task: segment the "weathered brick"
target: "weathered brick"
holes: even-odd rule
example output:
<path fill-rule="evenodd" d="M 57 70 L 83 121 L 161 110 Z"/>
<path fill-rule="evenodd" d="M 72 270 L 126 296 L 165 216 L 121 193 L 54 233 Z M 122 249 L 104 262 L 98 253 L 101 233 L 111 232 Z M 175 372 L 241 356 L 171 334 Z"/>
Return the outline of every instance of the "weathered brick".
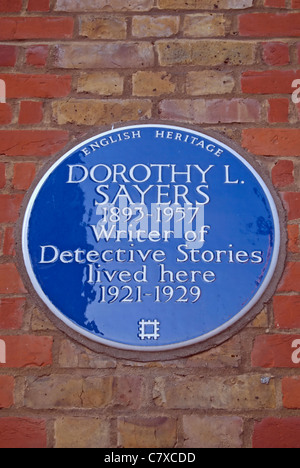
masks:
<path fill-rule="evenodd" d="M 82 69 L 91 68 L 95 70 L 106 68 L 144 68 L 154 66 L 154 53 L 152 45 L 144 42 L 140 43 L 132 42 L 104 42 L 106 43 L 88 44 L 75 43 L 71 45 L 60 45 L 56 46 L 54 62 L 54 66 L 59 68 Z"/>
<path fill-rule="evenodd" d="M 77 91 L 82 92 L 108 96 L 115 95 L 119 95 L 123 93 L 124 85 L 124 78 L 116 72 L 111 72 L 100 72 L 88 73 L 80 75 L 77 86 Z"/>
<path fill-rule="evenodd" d="M 269 100 L 269 106 L 268 119 L 270 123 L 285 123 L 289 121 L 289 106 L 290 102 L 288 98 L 275 98 Z"/>
<path fill-rule="evenodd" d="M 137 100 L 132 99 L 116 100 L 86 100 L 71 99 L 66 102 L 56 102 L 52 104 L 54 118 L 58 123 L 60 125 L 71 123 L 79 125 L 102 125 L 133 120 L 137 120 L 141 118 L 150 118 L 151 114 L 152 104 L 150 100 Z"/>
<path fill-rule="evenodd" d="M 8 256 L 12 256 L 13 258 L 16 254 L 15 249 L 14 228 L 13 227 L 7 227 L 5 230 L 3 246 L 3 255 Z"/>
<path fill-rule="evenodd" d="M 3 339 L 6 345 L 6 363 L 0 365 L 0 367 L 11 368 L 44 367 L 48 366 L 52 364 L 52 354 L 53 338 L 49 336 L 19 335 L 2 336 L 1 334 L 0 339 Z"/>
<path fill-rule="evenodd" d="M 253 13 L 251 14 L 244 14 L 239 16 L 239 31 L 241 36 L 266 37 L 300 37 L 300 13 L 284 13 L 280 14 L 262 13 Z"/>
<path fill-rule="evenodd" d="M 80 18 L 79 25 L 79 32 L 81 36 L 87 37 L 90 39 L 125 39 L 127 32 L 127 23 L 125 18 L 119 17 L 105 17 L 85 16 Z"/>
<path fill-rule="evenodd" d="M 4 188 L 4 187 L 6 184 L 6 167 L 5 163 L 0 163 L 0 189 Z"/>
<path fill-rule="evenodd" d="M 11 123 L 12 119 L 12 110 L 10 105 L 5 103 L 1 103 L 0 106 L 0 125 L 6 125 Z"/>
<path fill-rule="evenodd" d="M 117 364 L 114 359 L 89 350 L 73 343 L 68 340 L 63 340 L 60 347 L 59 354 L 59 363 L 60 367 L 65 368 L 96 368 L 98 369 L 115 368 Z"/>
<path fill-rule="evenodd" d="M 65 146 L 69 140 L 69 134 L 67 131 L 53 130 L 0 130 L 0 151 L 3 155 L 10 156 L 29 156 L 33 157 L 35 156 L 46 157 L 54 154 Z M 17 203 L 19 195 L 13 198 Z"/>
<path fill-rule="evenodd" d="M 285 377 L 282 381 L 283 406 L 286 408 L 295 409 L 299 409 L 300 407 L 300 378 L 298 377 Z"/>
<path fill-rule="evenodd" d="M 15 46 L 7 45 L 1 45 L 0 48 L 0 67 L 12 67 L 15 65 L 17 57 L 17 49 Z"/>
<path fill-rule="evenodd" d="M 22 6 L 22 0 L 1 0 L 0 3 L 0 12 L 9 12 L 13 13 L 18 12 L 21 10 Z"/>
<path fill-rule="evenodd" d="M 154 5 L 154 0 L 89 0 L 57 0 L 55 7 L 55 10 L 60 11 L 76 12 L 81 11 L 85 12 L 92 11 L 97 11 L 101 10 L 110 11 L 148 11 L 152 9 Z"/>
<path fill-rule="evenodd" d="M 292 345 L 295 340 L 300 338 L 300 335 L 287 335 L 276 334 L 272 335 L 261 335 L 256 337 L 252 353 L 252 367 L 273 368 L 280 368 L 299 367 L 299 364 L 293 363 L 292 358 L 293 349 Z"/>
<path fill-rule="evenodd" d="M 26 299 L 22 298 L 0 298 L 0 329 L 4 330 L 9 329 L 16 330 L 21 328 L 23 319 L 24 307 Z"/>
<path fill-rule="evenodd" d="M 289 44 L 280 42 L 268 42 L 263 44 L 263 57 L 264 61 L 267 65 L 276 66 L 280 66 L 287 65 L 290 61 L 289 48 Z"/>
<path fill-rule="evenodd" d="M 284 205 L 287 211 L 289 220 L 295 220 L 300 218 L 300 192 L 285 192 L 282 194 Z"/>
<path fill-rule="evenodd" d="M 293 161 L 287 160 L 282 160 L 277 162 L 272 171 L 272 180 L 274 185 L 280 188 L 285 187 L 293 183 L 294 181 L 294 166 Z"/>
<path fill-rule="evenodd" d="M 183 28 L 183 33 L 185 37 L 190 37 L 194 38 L 199 37 L 212 37 L 225 36 L 226 31 L 227 27 L 227 23 L 225 15 L 221 14 L 196 14 L 192 15 L 186 15 L 184 19 Z"/>
<path fill-rule="evenodd" d="M 288 251 L 291 252 L 296 253 L 300 253 L 300 226 L 296 224 L 294 225 L 288 225 Z"/>
<path fill-rule="evenodd" d="M 49 51 L 49 46 L 47 45 L 33 45 L 26 50 L 26 62 L 27 64 L 35 67 L 40 68 L 44 67 L 46 65 Z"/>
<path fill-rule="evenodd" d="M 263 71 L 248 71 L 243 73 L 241 81 L 242 91 L 248 94 L 291 94 L 293 90 L 292 85 L 293 81 L 300 78 L 300 71 L 286 70 L 265 70 Z"/>
<path fill-rule="evenodd" d="M 43 119 L 43 103 L 39 101 L 40 102 L 34 101 L 22 101 L 20 104 L 19 125 L 31 125 L 40 123 Z"/>
<path fill-rule="evenodd" d="M 158 8 L 163 9 L 174 9 L 195 10 L 208 9 L 212 10 L 221 9 L 244 9 L 249 8 L 253 6 L 253 0 L 217 0 L 213 1 L 209 0 L 158 0 Z"/>
<path fill-rule="evenodd" d="M 183 120 L 188 122 L 207 123 L 222 123 L 245 122 L 257 122 L 260 118 L 260 105 L 258 101 L 250 99 L 240 99 L 224 100 L 220 99 L 210 100 L 199 99 L 189 100 L 163 100 L 160 104 L 160 112 L 162 118 L 173 120 Z"/>
<path fill-rule="evenodd" d="M 255 424 L 253 436 L 253 448 L 300 448 L 300 417 L 278 418 L 269 417 L 260 422 Z"/>
<path fill-rule="evenodd" d="M 6 84 L 6 88 L 7 98 L 51 98 L 67 96 L 70 92 L 71 88 L 71 76 L 69 75 L 61 76 L 63 75 L 41 74 L 0 74 L 0 79 L 4 80 Z"/>
<path fill-rule="evenodd" d="M 65 375 L 53 375 L 39 378 L 32 377 L 28 377 L 25 395 L 25 403 L 28 407 L 37 409 L 58 408 L 105 408 L 112 405 L 116 405 L 120 407 L 138 408 L 142 401 L 142 379 L 138 377 L 123 376 L 117 377 L 108 376 L 100 377 L 85 377 Z"/>
<path fill-rule="evenodd" d="M 177 423 L 176 419 L 164 417 L 146 418 L 137 417 L 135 418 L 118 418 L 118 447 L 127 448 L 134 448 L 138 447 L 141 448 L 173 448 L 177 441 Z"/>
<path fill-rule="evenodd" d="M 14 165 L 13 182 L 13 187 L 17 190 L 28 190 L 32 183 L 35 177 L 36 171 L 36 165 L 33 163 L 17 163 Z"/>
<path fill-rule="evenodd" d="M 2 417 L 0 420 L 0 431 L 1 435 L 0 440 L 0 448 L 47 448 L 47 442 L 46 421 L 42 419 L 25 418 L 15 417 Z"/>
<path fill-rule="evenodd" d="M 184 448 L 241 448 L 242 444 L 243 422 L 241 418 L 233 416 L 213 416 L 213 417 L 193 415 L 184 415 L 183 421 Z"/>
<path fill-rule="evenodd" d="M 216 40 L 212 39 L 208 41 L 185 40 L 167 41 L 158 41 L 156 46 L 160 65 L 165 66 L 185 65 L 202 66 L 215 66 L 227 64 L 230 65 L 252 65 L 255 61 L 255 56 L 256 46 L 255 42 L 246 42 L 227 40 Z"/>
<path fill-rule="evenodd" d="M 238 368 L 241 363 L 241 346 L 240 337 L 237 335 L 232 338 L 221 345 L 213 348 L 209 350 L 192 356 L 185 360 L 184 359 L 183 366 L 185 367 L 194 368 L 203 367 L 211 369 L 218 369 L 226 367 L 234 368 Z"/>
<path fill-rule="evenodd" d="M 157 72 L 139 71 L 133 75 L 133 95 L 142 97 L 145 96 L 157 96 L 165 94 L 171 94 L 175 92 L 176 84 L 172 80 L 172 75 L 166 72 Z"/>
<path fill-rule="evenodd" d="M 66 417 L 61 417 L 55 421 L 55 448 L 107 448 L 110 444 L 109 430 L 110 430 L 109 424 L 106 420 L 95 417 L 74 417 L 64 416 Z"/>
<path fill-rule="evenodd" d="M 196 96 L 215 94 L 227 94 L 232 92 L 234 88 L 235 84 L 234 78 L 231 74 L 220 71 L 214 70 L 206 70 L 202 71 L 195 71 L 187 73 L 186 82 L 186 90 L 189 95 Z"/>
<path fill-rule="evenodd" d="M 112 400 L 112 391 L 113 377 L 92 378 L 92 377 L 84 379 L 76 376 L 62 375 L 57 375 L 53 374 L 50 376 L 38 378 L 34 377 L 28 377 L 25 395 L 25 406 L 36 409 L 59 408 L 100 408 L 108 406 Z"/>
<path fill-rule="evenodd" d="M 29 0 L 28 2 L 27 11 L 38 12 L 46 12 L 50 11 L 50 0 Z"/>
<path fill-rule="evenodd" d="M 16 194 L 12 195 L 8 194 L 0 194 L 0 222 L 3 223 L 16 222 L 19 216 L 20 207 L 23 200 L 23 194 Z"/>
<path fill-rule="evenodd" d="M 281 292 L 300 292 L 300 262 L 288 262 L 286 265 L 285 271 L 281 281 L 278 287 L 278 291 Z"/>
<path fill-rule="evenodd" d="M 257 155 L 286 157 L 291 156 L 300 156 L 299 150 L 300 144 L 300 129 L 292 128 L 255 128 L 243 130 L 243 134 L 242 145 L 251 152 Z"/>
<path fill-rule="evenodd" d="M 264 4 L 266 7 L 279 8 L 283 7 L 283 9 L 286 5 L 286 0 L 265 0 L 264 3 Z"/>
<path fill-rule="evenodd" d="M 0 409 L 5 408 L 10 408 L 14 403 L 14 378 L 15 377 L 11 376 L 0 375 Z"/>
<path fill-rule="evenodd" d="M 53 324 L 43 312 L 36 308 L 34 308 L 32 315 L 31 326 L 33 331 L 44 331 L 42 332 L 48 331 L 46 332 L 52 331 L 56 331 L 57 327 Z"/>
<path fill-rule="evenodd" d="M 255 409 L 276 408 L 276 399 L 275 384 L 271 381 L 268 386 L 261 384 L 260 377 L 256 375 L 243 375 L 231 377 L 209 377 L 201 378 L 194 376 L 175 376 L 173 380 L 162 377 L 155 378 L 155 386 L 153 395 L 156 405 L 166 408 L 179 409 L 203 409 L 207 408 L 216 409 L 236 410 L 241 409 Z"/>
<path fill-rule="evenodd" d="M 163 37 L 171 37 L 179 32 L 180 18 L 176 16 L 135 16 L 132 21 L 132 33 L 134 37 L 154 37 L 158 38 Z"/>
<path fill-rule="evenodd" d="M 38 39 L 64 39 L 72 37 L 74 25 L 74 19 L 66 17 L 12 17 L 6 18 L 2 17 L 0 20 L 0 40 L 4 41 L 13 40 Z"/>

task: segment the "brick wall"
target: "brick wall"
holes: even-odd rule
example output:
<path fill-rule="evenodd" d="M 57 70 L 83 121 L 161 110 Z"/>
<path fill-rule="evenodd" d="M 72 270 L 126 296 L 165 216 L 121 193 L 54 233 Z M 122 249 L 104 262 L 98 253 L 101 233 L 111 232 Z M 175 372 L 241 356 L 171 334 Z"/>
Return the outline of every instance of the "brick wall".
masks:
<path fill-rule="evenodd" d="M 0 346 L 6 345 L 6 362 L 0 364 L 0 447 L 300 447 L 300 254 L 299 231 L 300 209 L 300 148 L 299 107 L 291 100 L 293 80 L 300 79 L 300 1 L 294 0 L 0 0 L 0 77 L 7 85 L 7 102 L 0 105 Z M 276 295 L 251 325 L 221 346 L 192 357 L 176 361 L 143 364 L 99 355 L 73 342 L 49 322 L 27 293 L 18 272 L 15 259 L 14 230 L 22 200 L 38 169 L 70 141 L 79 142 L 93 129 L 118 122 L 150 119 L 196 124 L 202 129 L 213 129 L 225 134 L 254 154 L 269 172 L 283 200 L 287 213 L 289 242 L 286 269 Z"/>

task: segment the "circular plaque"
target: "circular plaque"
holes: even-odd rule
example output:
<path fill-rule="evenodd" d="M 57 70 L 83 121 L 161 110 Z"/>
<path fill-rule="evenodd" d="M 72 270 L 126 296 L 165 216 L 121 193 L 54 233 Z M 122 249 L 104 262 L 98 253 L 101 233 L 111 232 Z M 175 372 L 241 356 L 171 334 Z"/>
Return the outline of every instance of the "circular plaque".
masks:
<path fill-rule="evenodd" d="M 270 298 L 280 275 L 279 259 L 282 254 L 281 227 L 278 213 L 281 209 L 277 196 L 255 163 L 221 137 L 213 137 L 194 130 L 170 125 L 149 124 L 128 126 L 107 131 L 80 144 L 55 161 L 39 180 L 29 197 L 22 225 L 22 242 L 23 260 L 33 289 L 55 317 L 56 323 L 78 339 L 96 349 L 98 345 L 125 351 L 134 352 L 141 358 L 153 359 L 158 355 L 174 356 L 189 354 L 193 345 L 199 350 L 208 348 L 230 336 L 247 323 L 262 307 L 263 301 Z"/>

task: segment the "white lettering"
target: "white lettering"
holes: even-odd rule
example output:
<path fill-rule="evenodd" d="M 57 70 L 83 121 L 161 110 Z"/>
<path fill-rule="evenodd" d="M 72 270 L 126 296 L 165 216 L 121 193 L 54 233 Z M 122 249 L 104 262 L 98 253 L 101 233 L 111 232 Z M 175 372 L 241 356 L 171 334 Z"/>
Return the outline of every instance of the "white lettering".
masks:
<path fill-rule="evenodd" d="M 5 341 L 1 339 L 0 342 L 0 364 L 6 364 L 6 345 Z"/>
<path fill-rule="evenodd" d="M 88 170 L 85 166 L 79 165 L 68 165 L 69 169 L 69 178 L 67 182 L 68 183 L 80 183 L 86 180 L 89 174 Z M 74 168 L 81 169 L 79 170 L 83 171 L 83 175 L 81 178 L 77 179 L 77 177 L 74 181 L 73 176 L 73 172 Z"/>
<path fill-rule="evenodd" d="M 6 85 L 5 81 L 1 79 L 0 82 L 0 103 L 4 103 L 5 105 L 6 101 Z"/>
<path fill-rule="evenodd" d="M 39 263 L 45 264 L 54 263 L 56 262 L 59 256 L 59 251 L 56 246 L 48 245 L 46 246 L 41 246 L 41 259 Z M 46 249 L 48 250 L 46 256 Z M 52 248 L 52 253 L 51 251 Z M 50 249 L 50 253 L 49 251 Z"/>
<path fill-rule="evenodd" d="M 239 182 L 239 180 L 231 181 L 230 178 L 229 170 L 230 166 L 229 165 L 225 165 L 226 177 L 225 184 L 238 184 Z"/>
<path fill-rule="evenodd" d="M 292 354 L 292 362 L 295 364 L 300 364 L 300 339 L 295 339 L 292 344 L 292 348 L 297 348 Z"/>
<path fill-rule="evenodd" d="M 300 79 L 295 79 L 292 84 L 292 88 L 298 88 L 293 92 L 292 96 L 292 100 L 294 104 L 299 104 L 300 102 Z"/>

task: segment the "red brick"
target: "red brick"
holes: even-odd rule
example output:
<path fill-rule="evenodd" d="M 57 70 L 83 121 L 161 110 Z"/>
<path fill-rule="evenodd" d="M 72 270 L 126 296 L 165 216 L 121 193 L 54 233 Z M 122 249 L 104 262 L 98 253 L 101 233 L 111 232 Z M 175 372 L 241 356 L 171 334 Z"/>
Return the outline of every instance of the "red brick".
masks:
<path fill-rule="evenodd" d="M 19 124 L 22 125 L 27 125 L 36 124 L 40 123 L 43 119 L 43 103 L 41 102 L 29 101 L 22 101 L 20 105 Z"/>
<path fill-rule="evenodd" d="M 248 94 L 292 94 L 293 90 L 292 85 L 293 81 L 300 78 L 300 70 L 296 71 L 290 70 L 266 70 L 262 71 L 248 71 L 243 73 L 241 81 L 242 91 Z"/>
<path fill-rule="evenodd" d="M 269 100 L 269 109 L 268 118 L 270 123 L 284 123 L 289 121 L 289 99 L 285 98 L 275 98 Z"/>
<path fill-rule="evenodd" d="M 273 368 L 291 368 L 289 367 L 299 368 L 299 364 L 293 363 L 292 356 L 294 350 L 292 346 L 294 340 L 300 339 L 300 335 L 273 334 L 275 335 L 261 335 L 256 337 L 252 353 L 252 367 Z"/>
<path fill-rule="evenodd" d="M 263 58 L 265 63 L 269 65 L 274 66 L 286 65 L 290 62 L 289 49 L 289 45 L 285 43 L 277 42 L 269 42 L 263 44 Z"/>
<path fill-rule="evenodd" d="M 0 12 L 18 12 L 21 10 L 22 6 L 22 0 L 0 0 Z"/>
<path fill-rule="evenodd" d="M 269 417 L 260 422 L 255 424 L 253 436 L 253 448 L 300 448 L 300 417 L 278 418 Z"/>
<path fill-rule="evenodd" d="M 11 40 L 38 39 L 62 39 L 71 38 L 73 33 L 74 23 L 73 18 L 67 17 L 9 17 L 4 18 L 0 18 L 0 40 L 4 41 Z"/>
<path fill-rule="evenodd" d="M 282 379 L 282 384 L 283 402 L 283 406 L 286 408 L 295 409 L 299 409 L 300 407 L 300 378 L 298 377 L 287 377 Z"/>
<path fill-rule="evenodd" d="M 62 75 L 41 74 L 43 75 L 36 74 L 32 75 L 28 74 L 0 74 L 0 79 L 4 80 L 6 84 L 6 88 L 7 98 L 47 98 L 64 97 L 68 95 L 71 89 L 71 76 L 67 75 L 61 76 Z"/>
<path fill-rule="evenodd" d="M 1 189 L 5 186 L 6 182 L 6 178 L 5 163 L 0 163 L 0 189 Z"/>
<path fill-rule="evenodd" d="M 38 68 L 44 67 L 46 64 L 48 56 L 49 48 L 47 45 L 34 45 L 27 49 L 26 54 L 26 61 L 28 65 L 34 66 Z"/>
<path fill-rule="evenodd" d="M 23 294 L 27 292 L 23 284 L 17 269 L 14 263 L 6 263 L 4 264 L 0 264 L 0 294 Z"/>
<path fill-rule="evenodd" d="M 14 231 L 14 228 L 12 227 L 7 227 L 5 230 L 4 240 L 3 249 L 3 255 L 8 256 L 14 256 L 16 255 L 15 248 Z"/>
<path fill-rule="evenodd" d="M 0 418 L 0 431 L 1 435 L 0 440 L 0 448 L 47 448 L 47 442 L 46 421 L 42 419 L 11 417 L 6 417 L 4 418 Z"/>
<path fill-rule="evenodd" d="M 10 408 L 14 403 L 14 377 L 10 376 L 8 376 L 0 375 L 0 409 L 3 408 Z"/>
<path fill-rule="evenodd" d="M 10 104 L 0 103 L 0 125 L 6 125 L 11 123 L 12 119 L 12 112 Z"/>
<path fill-rule="evenodd" d="M 279 285 L 278 290 L 280 292 L 300 292 L 300 262 L 288 262 L 282 279 Z"/>
<path fill-rule="evenodd" d="M 0 223 L 16 222 L 19 216 L 20 207 L 23 200 L 23 195 L 21 194 L 9 195 L 11 194 L 0 194 Z"/>
<path fill-rule="evenodd" d="M 0 364 L 0 368 L 16 368 L 39 367 L 44 367 L 52 364 L 52 354 L 53 338 L 49 336 L 35 336 L 31 335 L 5 336 L 0 335 L 0 339 L 4 341 L 6 345 L 6 364 Z"/>
<path fill-rule="evenodd" d="M 285 7 L 285 4 L 286 0 L 265 0 L 265 6 L 268 7 L 272 7 L 276 8 Z"/>
<path fill-rule="evenodd" d="M 275 186 L 280 188 L 285 187 L 293 183 L 294 181 L 294 165 L 292 161 L 287 160 L 283 160 L 277 162 L 272 171 L 272 179 L 273 183 Z"/>
<path fill-rule="evenodd" d="M 300 192 L 285 192 L 282 194 L 284 205 L 288 213 L 288 219 L 291 220 L 295 220 L 299 218 L 300 218 Z"/>
<path fill-rule="evenodd" d="M 287 157 L 296 156 L 300 156 L 300 129 L 288 128 L 283 129 L 273 128 L 253 128 L 251 129 L 247 129 L 243 131 L 243 137 L 242 142 L 243 146 L 251 152 L 257 155 Z"/>
<path fill-rule="evenodd" d="M 69 140 L 69 134 L 67 131 L 51 130 L 19 130 L 1 131 L 0 129 L 0 153 L 1 153 L 7 156 L 30 156 L 32 157 L 37 156 L 44 157 L 53 155 L 67 144 Z"/>
<path fill-rule="evenodd" d="M 23 317 L 25 302 L 26 302 L 25 298 L 0 298 L 0 329 L 5 330 L 11 329 L 14 330 L 20 329 L 22 325 Z"/>
<path fill-rule="evenodd" d="M 292 8 L 299 9 L 300 9 L 300 0 L 292 0 Z"/>
<path fill-rule="evenodd" d="M 0 67 L 14 67 L 16 62 L 17 56 L 17 50 L 15 46 L 5 45 L 0 45 Z"/>
<path fill-rule="evenodd" d="M 173 120 L 179 120 L 194 121 L 200 123 L 212 123 L 253 122 L 257 122 L 260 117 L 260 106 L 259 102 L 253 99 L 232 99 L 228 100 L 217 99 L 211 100 L 197 99 L 193 100 L 189 99 L 182 100 L 178 99 L 172 100 L 163 100 L 160 104 L 160 114 L 162 118 Z"/>
<path fill-rule="evenodd" d="M 284 13 L 280 14 L 264 13 L 255 13 L 253 14 L 243 14 L 239 16 L 239 31 L 241 36 L 266 37 L 300 37 L 300 13 Z"/>
<path fill-rule="evenodd" d="M 50 0 L 29 0 L 28 4 L 27 11 L 42 12 L 46 12 L 50 11 Z"/>
<path fill-rule="evenodd" d="M 14 165 L 13 186 L 16 190 L 28 190 L 32 183 L 35 177 L 36 171 L 36 167 L 34 163 L 18 163 Z"/>
<path fill-rule="evenodd" d="M 299 312 L 300 308 L 300 296 L 294 295 L 296 296 L 275 296 L 273 300 L 273 304 L 275 325 L 277 328 L 286 329 L 300 328 L 300 316 Z"/>
<path fill-rule="evenodd" d="M 300 226 L 296 224 L 294 225 L 288 225 L 288 248 L 289 252 L 296 253 L 300 253 L 300 244 L 299 240 L 300 230 Z"/>

